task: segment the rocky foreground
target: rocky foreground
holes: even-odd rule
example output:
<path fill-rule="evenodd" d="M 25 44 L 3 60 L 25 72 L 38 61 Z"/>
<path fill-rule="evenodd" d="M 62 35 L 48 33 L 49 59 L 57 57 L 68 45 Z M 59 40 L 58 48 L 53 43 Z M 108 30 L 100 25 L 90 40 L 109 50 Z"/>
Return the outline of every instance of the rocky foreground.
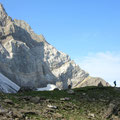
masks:
<path fill-rule="evenodd" d="M 6 94 L 0 93 L 0 120 L 120 120 L 120 88 L 104 87 L 83 87 L 85 88 L 81 88 L 72 90 L 64 90 L 60 91 L 56 89 L 57 90 L 51 91 L 46 91 L 38 92 L 36 91 L 22 92 L 15 94 Z"/>

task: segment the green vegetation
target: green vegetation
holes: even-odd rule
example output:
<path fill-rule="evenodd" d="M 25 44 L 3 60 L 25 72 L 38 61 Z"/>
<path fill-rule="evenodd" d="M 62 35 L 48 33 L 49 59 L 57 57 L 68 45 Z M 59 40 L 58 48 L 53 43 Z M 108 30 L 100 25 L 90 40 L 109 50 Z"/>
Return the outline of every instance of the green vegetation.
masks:
<path fill-rule="evenodd" d="M 1 93 L 0 96 L 1 105 L 6 109 L 10 109 L 17 114 L 16 117 L 14 116 L 11 117 L 17 118 L 21 120 L 27 119 L 34 120 L 90 120 L 88 119 L 95 120 L 110 120 L 114 117 L 114 120 L 120 119 L 120 90 L 119 88 L 105 87 L 83 87 L 85 88 L 80 88 L 74 89 L 74 93 L 70 94 L 67 90 L 57 91 L 59 90 L 51 91 L 36 91 L 28 92 L 13 94 L 5 94 Z M 48 105 L 54 106 L 57 108 L 52 108 L 48 107 Z M 18 113 L 15 112 L 17 111 Z"/>

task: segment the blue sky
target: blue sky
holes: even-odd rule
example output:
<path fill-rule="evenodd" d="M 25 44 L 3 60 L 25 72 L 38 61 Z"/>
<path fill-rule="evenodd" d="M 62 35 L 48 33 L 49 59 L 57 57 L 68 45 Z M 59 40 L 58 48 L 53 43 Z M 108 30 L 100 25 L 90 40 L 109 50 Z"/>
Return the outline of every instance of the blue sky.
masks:
<path fill-rule="evenodd" d="M 116 80 L 120 83 L 120 77 L 115 75 L 120 73 L 118 73 L 120 66 L 120 0 L 33 0 L 5 0 L 0 0 L 0 1 L 4 6 L 9 16 L 13 18 L 24 20 L 28 23 L 37 34 L 43 34 L 48 42 L 59 50 L 69 54 L 71 58 L 75 60 L 78 64 L 92 75 L 94 76 L 98 76 L 102 77 L 109 82 L 112 83 L 112 81 Z M 93 67 L 90 68 L 91 64 Z M 102 64 L 104 66 L 101 68 Z M 111 76 L 112 72 L 114 74 Z"/>

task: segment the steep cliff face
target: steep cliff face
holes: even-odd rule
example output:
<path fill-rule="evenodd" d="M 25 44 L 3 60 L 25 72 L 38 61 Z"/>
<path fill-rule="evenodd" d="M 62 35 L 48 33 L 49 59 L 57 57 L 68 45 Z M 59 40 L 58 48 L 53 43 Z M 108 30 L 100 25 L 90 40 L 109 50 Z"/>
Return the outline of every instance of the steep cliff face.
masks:
<path fill-rule="evenodd" d="M 19 86 L 14 83 L 10 80 L 0 73 L 0 92 L 9 93 L 15 93 L 21 88 Z"/>
<path fill-rule="evenodd" d="M 35 34 L 31 28 L 26 22 L 19 20 L 12 20 L 12 18 L 8 16 L 4 9 L 2 5 L 0 3 L 0 72 L 18 85 L 21 86 L 25 86 L 44 87 L 48 85 L 46 84 L 54 84 L 56 85 L 60 88 L 67 88 L 67 86 L 71 84 L 73 88 L 78 86 L 80 87 L 82 82 L 82 86 L 84 86 L 84 81 L 89 77 L 89 79 L 87 80 L 88 84 L 85 85 L 96 85 L 98 84 L 94 84 L 88 83 L 94 79 L 91 77 L 88 76 L 90 75 L 83 70 L 71 60 L 69 56 L 61 52 L 56 49 L 46 41 L 43 35 L 39 35 Z M 103 80 L 94 78 L 99 84 L 100 80 L 105 85 L 109 85 Z"/>

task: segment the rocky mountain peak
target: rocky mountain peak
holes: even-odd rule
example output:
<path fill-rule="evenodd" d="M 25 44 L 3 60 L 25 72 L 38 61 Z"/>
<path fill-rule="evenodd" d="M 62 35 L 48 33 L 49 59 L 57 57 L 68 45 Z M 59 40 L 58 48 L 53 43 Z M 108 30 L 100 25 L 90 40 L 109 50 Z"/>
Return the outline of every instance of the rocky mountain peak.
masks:
<path fill-rule="evenodd" d="M 6 13 L 6 12 L 2 4 L 0 2 L 0 12 L 4 13 L 5 15 Z"/>
<path fill-rule="evenodd" d="M 1 3 L 0 8 L 0 73 L 7 77 L 7 78 L 11 80 L 18 85 L 22 87 L 36 87 L 34 88 L 42 87 L 46 87 L 48 83 L 49 84 L 53 84 L 57 86 L 58 88 L 62 89 L 66 89 L 70 84 L 72 88 L 74 88 L 84 86 L 97 86 L 101 81 L 104 87 L 110 85 L 106 83 L 103 79 L 90 77 L 88 73 L 87 73 L 83 70 L 73 61 L 71 61 L 70 57 L 66 54 L 57 50 L 57 49 L 48 43 L 45 39 L 43 35 L 39 35 L 35 34 L 31 27 L 25 21 L 21 20 L 13 20 L 8 16 L 3 7 Z"/>
<path fill-rule="evenodd" d="M 12 21 L 11 17 L 8 16 L 2 4 L 0 4 L 0 26 L 4 27 L 5 26 L 8 24 L 10 24 L 8 23 Z"/>

